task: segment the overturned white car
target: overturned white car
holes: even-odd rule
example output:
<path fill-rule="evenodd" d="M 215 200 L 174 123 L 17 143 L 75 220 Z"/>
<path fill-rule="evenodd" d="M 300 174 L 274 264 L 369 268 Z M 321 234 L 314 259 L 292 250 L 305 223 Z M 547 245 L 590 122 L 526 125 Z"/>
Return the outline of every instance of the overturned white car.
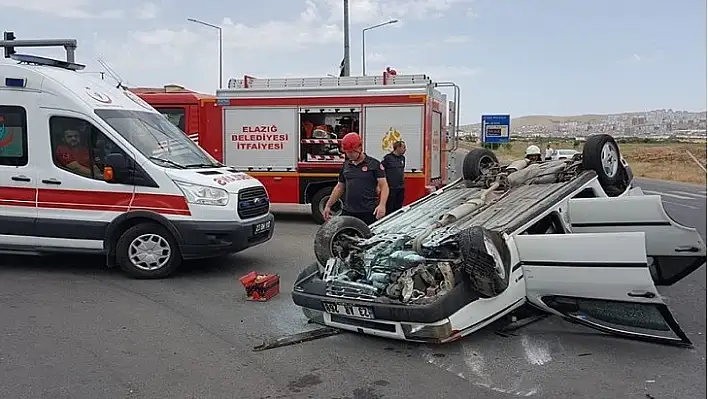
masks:
<path fill-rule="evenodd" d="M 479 147 L 465 156 L 462 178 L 369 226 L 352 217 L 335 217 L 320 227 L 315 240 L 316 262 L 303 269 L 293 287 L 293 300 L 313 322 L 352 331 L 403 340 L 442 343 L 457 340 L 491 323 L 527 303 L 548 312 L 608 333 L 653 341 L 691 344 L 661 299 L 655 285 L 671 285 L 690 274 L 706 262 L 706 247 L 696 230 L 676 223 L 664 212 L 660 196 L 648 196 L 632 186 L 632 173 L 611 135 L 589 136 L 582 153 L 568 160 L 531 163 L 524 159 L 502 167 L 492 152 Z"/>

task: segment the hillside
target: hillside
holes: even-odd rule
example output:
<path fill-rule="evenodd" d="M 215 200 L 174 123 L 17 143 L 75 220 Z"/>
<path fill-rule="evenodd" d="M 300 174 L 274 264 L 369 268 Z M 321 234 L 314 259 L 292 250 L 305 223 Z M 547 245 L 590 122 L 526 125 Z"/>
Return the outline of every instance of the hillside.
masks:
<path fill-rule="evenodd" d="M 512 118 L 511 125 L 512 130 L 518 129 L 524 126 L 533 126 L 549 128 L 560 123 L 564 123 L 575 122 L 579 124 L 597 124 L 605 122 L 608 118 L 625 119 L 630 119 L 633 117 L 644 116 L 653 111 L 647 112 L 630 112 L 614 114 L 589 114 L 569 116 L 537 115 L 532 115 Z M 459 128 L 464 131 L 474 131 L 480 129 L 480 123 L 463 125 Z M 706 111 L 701 112 L 685 112 L 686 116 L 700 115 L 705 120 Z M 668 111 L 674 114 L 684 114 L 682 111 L 674 112 Z"/>
<path fill-rule="evenodd" d="M 535 115 L 525 116 L 514 118 L 513 117 L 511 123 L 512 129 L 524 126 L 550 126 L 559 123 L 571 122 L 575 121 L 581 123 L 596 123 L 601 121 L 609 115 L 599 115 L 587 114 L 589 115 L 567 116 Z M 461 126 L 461 130 L 474 129 L 480 129 L 480 123 L 476 123 L 474 124 Z"/>

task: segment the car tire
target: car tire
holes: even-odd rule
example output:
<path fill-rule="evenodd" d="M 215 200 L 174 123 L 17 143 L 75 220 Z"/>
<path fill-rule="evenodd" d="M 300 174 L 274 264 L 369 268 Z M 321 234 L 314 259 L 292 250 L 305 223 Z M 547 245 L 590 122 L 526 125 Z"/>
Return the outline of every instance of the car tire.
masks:
<path fill-rule="evenodd" d="M 582 166 L 584 170 L 592 170 L 596 172 L 600 183 L 607 195 L 612 196 L 616 195 L 621 192 L 626 179 L 626 173 L 622 164 L 620 150 L 618 145 L 612 136 L 605 134 L 599 134 L 588 137 L 583 147 Z"/>
<path fill-rule="evenodd" d="M 320 271 L 319 266 L 317 262 L 313 262 L 301 270 L 301 271 L 298 275 L 295 281 L 295 286 L 299 283 L 304 279 L 308 277 L 314 273 Z"/>
<path fill-rule="evenodd" d="M 499 295 L 508 287 L 510 270 L 508 250 L 500 234 L 476 226 L 464 230 L 457 234 L 457 239 L 460 249 L 463 269 L 469 277 L 469 282 L 473 290 L 482 298 L 489 298 Z M 488 252 L 487 243 L 498 255 L 497 259 Z"/>
<path fill-rule="evenodd" d="M 491 150 L 484 148 L 473 148 L 464 157 L 462 168 L 462 172 L 464 180 L 473 181 L 480 177 L 484 168 L 488 164 L 498 163 L 498 160 L 495 154 Z"/>
<path fill-rule="evenodd" d="M 329 199 L 334 188 L 333 186 L 328 186 L 317 191 L 314 195 L 311 200 L 311 210 L 313 219 L 319 224 L 323 224 L 325 220 L 323 215 L 324 207 Z M 340 198 L 335 206 L 338 206 L 339 211 L 335 212 L 333 210 L 333 216 L 337 216 L 341 213 L 342 205 L 343 205 Z"/>
<path fill-rule="evenodd" d="M 314 243 L 314 250 L 317 261 L 324 266 L 330 258 L 338 256 L 345 256 L 336 251 L 337 242 L 341 234 L 357 235 L 363 238 L 368 238 L 372 236 L 371 231 L 367 224 L 360 219 L 350 216 L 338 216 L 333 217 L 319 228 L 315 236 Z"/>
<path fill-rule="evenodd" d="M 142 223 L 129 228 L 121 235 L 116 244 L 116 262 L 121 269 L 134 278 L 147 279 L 155 279 L 169 277 L 180 265 L 182 260 L 178 245 L 171 233 L 161 225 L 154 223 Z M 144 250 L 142 260 L 138 256 Z"/>

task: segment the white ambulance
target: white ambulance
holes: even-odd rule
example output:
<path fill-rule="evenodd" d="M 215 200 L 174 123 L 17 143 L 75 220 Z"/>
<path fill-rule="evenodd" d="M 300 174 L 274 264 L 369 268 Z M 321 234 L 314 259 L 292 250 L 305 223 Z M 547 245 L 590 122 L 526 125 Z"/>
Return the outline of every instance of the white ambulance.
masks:
<path fill-rule="evenodd" d="M 109 266 L 118 266 L 130 275 L 140 278 L 159 278 L 168 276 L 186 259 L 198 259 L 234 253 L 270 240 L 274 227 L 267 190 L 258 180 L 219 163 L 194 143 L 163 116 L 130 91 L 78 71 L 84 66 L 67 61 L 9 53 L 13 61 L 0 63 L 0 251 L 38 254 L 57 251 L 105 253 Z"/>

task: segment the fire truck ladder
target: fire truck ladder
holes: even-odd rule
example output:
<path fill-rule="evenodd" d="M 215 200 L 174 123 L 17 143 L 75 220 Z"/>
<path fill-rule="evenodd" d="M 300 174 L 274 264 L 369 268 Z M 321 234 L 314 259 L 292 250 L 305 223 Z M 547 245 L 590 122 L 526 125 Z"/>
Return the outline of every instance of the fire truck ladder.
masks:
<path fill-rule="evenodd" d="M 413 75 L 394 75 L 372 76 L 338 77 L 317 77 L 295 78 L 272 78 L 258 79 L 247 75 L 240 79 L 231 78 L 228 82 L 228 91 L 248 89 L 291 89 L 339 87 L 346 88 L 350 88 L 357 87 L 366 89 L 375 88 L 381 88 L 381 86 L 410 87 L 423 87 L 433 84 L 432 80 L 426 75 L 422 74 L 415 74 Z"/>

